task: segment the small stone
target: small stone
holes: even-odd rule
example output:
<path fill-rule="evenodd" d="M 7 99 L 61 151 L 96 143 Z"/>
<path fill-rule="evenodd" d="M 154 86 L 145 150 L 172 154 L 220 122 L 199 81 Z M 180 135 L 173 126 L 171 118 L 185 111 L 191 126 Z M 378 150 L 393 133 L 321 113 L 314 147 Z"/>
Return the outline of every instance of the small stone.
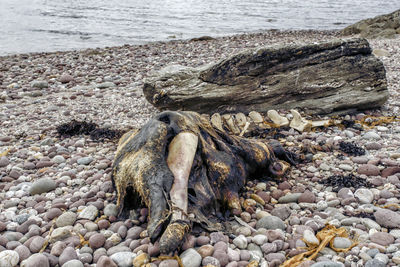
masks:
<path fill-rule="evenodd" d="M 255 235 L 252 239 L 252 241 L 256 244 L 260 246 L 267 242 L 268 242 L 268 240 L 267 236 L 262 234 L 257 234 L 259 235 Z"/>
<path fill-rule="evenodd" d="M 246 249 L 247 245 L 247 240 L 245 236 L 241 235 L 237 236 L 233 241 L 233 242 L 238 248 L 242 249 Z"/>
<path fill-rule="evenodd" d="M 265 244 L 261 246 L 262 252 L 266 254 L 273 253 L 277 251 L 277 245 L 274 243 L 265 243 Z"/>
<path fill-rule="evenodd" d="M 368 131 L 370 132 L 366 132 L 362 137 L 363 139 L 370 140 L 376 139 L 377 140 L 381 138 L 381 136 L 375 132 L 373 131 Z"/>
<path fill-rule="evenodd" d="M 47 178 L 41 178 L 33 183 L 29 191 L 30 195 L 34 195 L 48 192 L 53 190 L 56 188 L 56 184 L 54 180 Z"/>
<path fill-rule="evenodd" d="M 63 83 L 68 83 L 73 81 L 74 80 L 73 76 L 72 76 L 68 74 L 62 74 L 59 79 L 60 82 Z"/>
<path fill-rule="evenodd" d="M 74 248 L 70 247 L 66 247 L 62 253 L 59 258 L 59 263 L 61 266 L 65 263 L 69 261 L 74 259 L 78 260 L 78 257 L 76 252 Z"/>
<path fill-rule="evenodd" d="M 378 260 L 382 262 L 386 265 L 389 261 L 389 259 L 387 255 L 382 253 L 378 253 L 375 257 L 374 259 Z"/>
<path fill-rule="evenodd" d="M 118 209 L 116 205 L 112 203 L 108 204 L 107 204 L 104 209 L 104 215 L 109 216 L 117 216 L 118 214 Z"/>
<path fill-rule="evenodd" d="M 84 267 L 84 264 L 79 260 L 73 259 L 75 260 L 71 260 L 63 264 L 62 267 Z"/>
<path fill-rule="evenodd" d="M 9 159 L 5 156 L 1 156 L 3 157 L 0 157 L 0 168 L 3 167 L 9 166 L 7 165 L 10 163 Z"/>
<path fill-rule="evenodd" d="M 344 267 L 345 265 L 343 263 L 330 261 L 322 261 L 315 263 L 310 266 L 312 267 Z"/>
<path fill-rule="evenodd" d="M 345 249 L 349 248 L 352 244 L 351 240 L 347 238 L 339 237 L 335 237 L 333 241 L 333 247 L 337 249 Z"/>
<path fill-rule="evenodd" d="M 66 161 L 64 157 L 60 155 L 55 155 L 57 156 L 53 157 L 52 161 L 58 164 L 64 163 Z"/>
<path fill-rule="evenodd" d="M 285 220 L 290 217 L 291 212 L 290 208 L 287 206 L 280 206 L 275 208 L 271 211 L 271 215 L 275 216 L 281 219 L 281 220 Z"/>
<path fill-rule="evenodd" d="M 149 255 L 147 253 L 143 253 L 137 256 L 133 259 L 133 266 L 136 267 L 140 267 L 148 263 L 149 263 L 150 259 Z"/>
<path fill-rule="evenodd" d="M 305 242 L 310 245 L 313 246 L 319 245 L 320 241 L 318 239 L 314 234 L 313 232 L 307 229 L 305 231 L 304 229 L 303 237 Z"/>
<path fill-rule="evenodd" d="M 118 267 L 118 266 L 112 259 L 107 256 L 104 255 L 100 257 L 96 264 L 96 267 Z"/>
<path fill-rule="evenodd" d="M 38 253 L 43 246 L 45 242 L 45 240 L 44 238 L 40 236 L 37 236 L 33 238 L 29 246 L 30 251 L 33 253 Z"/>
<path fill-rule="evenodd" d="M 308 190 L 304 190 L 306 191 L 302 193 L 298 199 L 298 202 L 301 203 L 314 203 L 316 198 L 314 194 L 310 191 Z"/>
<path fill-rule="evenodd" d="M 43 89 L 44 88 L 48 88 L 48 82 L 46 81 L 40 80 L 36 80 L 31 83 L 31 87 Z"/>
<path fill-rule="evenodd" d="M 217 250 L 213 253 L 213 257 L 217 259 L 222 267 L 227 265 L 229 262 L 229 258 L 226 251 L 223 251 Z"/>
<path fill-rule="evenodd" d="M 202 265 L 205 266 L 213 266 L 220 267 L 221 265 L 219 261 L 216 258 L 208 256 L 206 257 L 202 260 Z"/>
<path fill-rule="evenodd" d="M 352 171 L 353 169 L 354 168 L 350 165 L 346 164 L 341 164 L 338 166 L 340 170 L 341 169 L 347 171 Z"/>
<path fill-rule="evenodd" d="M 358 199 L 361 204 L 369 204 L 373 202 L 374 196 L 371 190 L 362 188 L 359 189 L 358 188 L 354 194 L 354 196 Z"/>
<path fill-rule="evenodd" d="M 395 239 L 394 238 L 391 234 L 383 232 L 376 232 L 370 236 L 370 240 L 373 242 L 383 246 L 387 246 L 394 243 Z"/>
<path fill-rule="evenodd" d="M 98 209 L 93 205 L 91 205 L 85 208 L 79 213 L 78 218 L 78 219 L 82 219 L 93 220 L 97 217 L 98 213 Z"/>
<path fill-rule="evenodd" d="M 378 209 L 374 214 L 376 221 L 380 226 L 388 228 L 400 228 L 400 214 L 399 214 L 396 212 L 386 209 Z"/>
<path fill-rule="evenodd" d="M 208 245 L 204 245 L 199 248 L 198 249 L 197 251 L 201 256 L 203 258 L 207 256 L 209 256 L 213 255 L 214 251 L 214 247 L 212 245 L 206 244 Z"/>
<path fill-rule="evenodd" d="M 131 252 L 118 252 L 113 254 L 109 257 L 119 266 L 117 267 L 129 267 L 133 265 L 133 259 L 135 256 L 135 254 Z"/>
<path fill-rule="evenodd" d="M 285 230 L 286 228 L 285 223 L 279 218 L 275 216 L 267 216 L 262 218 L 257 222 L 256 226 L 256 230 L 257 229 L 261 228 L 274 230 L 277 229 Z"/>
<path fill-rule="evenodd" d="M 66 247 L 67 246 L 66 243 L 60 241 L 56 241 L 58 242 L 55 242 L 51 249 L 51 250 L 50 254 L 53 255 L 58 256 L 56 257 L 60 256 Z"/>
<path fill-rule="evenodd" d="M 197 247 L 198 246 L 202 246 L 210 243 L 210 238 L 207 236 L 199 236 L 196 240 Z"/>
<path fill-rule="evenodd" d="M 99 248 L 103 246 L 106 240 L 106 239 L 104 235 L 105 234 L 97 233 L 93 235 L 89 238 L 89 245 L 94 249 L 95 249 Z"/>
<path fill-rule="evenodd" d="M 179 265 L 177 261 L 172 259 L 167 259 L 169 260 L 163 260 L 159 265 L 159 267 L 179 267 Z"/>
<path fill-rule="evenodd" d="M 78 164 L 81 165 L 89 165 L 93 160 L 93 158 L 91 157 L 81 157 L 83 158 L 79 158 L 77 161 Z"/>
<path fill-rule="evenodd" d="M 0 252 L 0 266 L 3 267 L 10 267 L 17 266 L 18 263 L 20 259 L 19 258 L 19 254 L 16 252 L 12 250 L 4 250 Z"/>
<path fill-rule="evenodd" d="M 49 260 L 44 254 L 38 253 L 32 255 L 21 264 L 21 266 L 28 267 L 50 267 Z"/>
<path fill-rule="evenodd" d="M 20 262 L 28 258 L 31 254 L 30 250 L 29 249 L 29 248 L 24 245 L 20 245 L 13 250 L 16 251 L 18 253 Z"/>
<path fill-rule="evenodd" d="M 367 261 L 364 266 L 365 267 L 385 267 L 386 265 L 386 264 L 376 259 L 372 259 L 368 261 Z"/>
<path fill-rule="evenodd" d="M 52 233 L 51 232 L 50 241 L 53 242 L 60 241 L 65 239 L 71 236 L 72 236 L 71 230 L 67 227 L 62 227 L 54 229 Z"/>
<path fill-rule="evenodd" d="M 283 196 L 278 199 L 278 202 L 283 204 L 286 203 L 298 202 L 299 197 L 303 194 L 301 193 L 290 193 Z"/>
<path fill-rule="evenodd" d="M 369 176 L 376 176 L 380 175 L 380 171 L 379 167 L 371 164 L 362 164 L 364 165 L 360 165 L 357 171 L 359 174 L 363 174 Z"/>
<path fill-rule="evenodd" d="M 60 215 L 56 220 L 56 226 L 58 227 L 71 226 L 75 223 L 77 216 L 75 213 L 69 211 Z"/>
<path fill-rule="evenodd" d="M 180 255 L 181 260 L 184 267 L 199 267 L 201 264 L 202 259 L 200 255 L 197 251 L 192 248 L 191 248 L 187 250 Z"/>
<path fill-rule="evenodd" d="M 104 82 L 99 84 L 98 83 L 97 88 L 103 89 L 117 86 L 112 82 Z"/>

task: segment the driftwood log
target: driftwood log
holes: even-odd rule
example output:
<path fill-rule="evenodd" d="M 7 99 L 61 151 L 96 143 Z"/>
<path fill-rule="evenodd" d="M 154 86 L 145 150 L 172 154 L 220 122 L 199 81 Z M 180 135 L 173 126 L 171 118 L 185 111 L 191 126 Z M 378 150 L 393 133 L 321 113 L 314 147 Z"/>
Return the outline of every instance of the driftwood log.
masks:
<path fill-rule="evenodd" d="M 120 211 L 119 216 L 127 218 L 130 210 L 140 207 L 142 202 L 149 208 L 149 215 L 147 229 L 149 236 L 153 242 L 160 236 L 160 252 L 166 254 L 177 249 L 186 235 L 190 230 L 193 222 L 208 230 L 224 230 L 224 226 L 218 216 L 227 210 L 234 209 L 241 210 L 238 191 L 244 187 L 248 179 L 267 177 L 282 177 L 293 161 L 290 153 L 286 152 L 277 142 L 268 143 L 266 140 L 245 138 L 228 134 L 224 131 L 214 128 L 210 122 L 208 117 L 194 112 L 177 112 L 165 111 L 151 119 L 139 132 L 131 131 L 124 135 L 120 140 L 113 165 L 112 180 L 117 192 L 117 205 Z"/>
<path fill-rule="evenodd" d="M 256 111 L 264 113 L 271 109 L 299 109 L 310 114 L 324 114 L 366 109 L 378 107 L 388 99 L 388 93 L 384 67 L 381 61 L 371 54 L 371 49 L 368 42 L 364 39 L 351 39 L 347 40 L 338 40 L 317 44 L 271 47 L 249 50 L 238 54 L 214 64 L 198 68 L 193 68 L 178 66 L 170 66 L 148 78 L 144 85 L 143 90 L 146 99 L 160 110 L 189 110 L 211 114 L 217 112 L 227 113 Z"/>

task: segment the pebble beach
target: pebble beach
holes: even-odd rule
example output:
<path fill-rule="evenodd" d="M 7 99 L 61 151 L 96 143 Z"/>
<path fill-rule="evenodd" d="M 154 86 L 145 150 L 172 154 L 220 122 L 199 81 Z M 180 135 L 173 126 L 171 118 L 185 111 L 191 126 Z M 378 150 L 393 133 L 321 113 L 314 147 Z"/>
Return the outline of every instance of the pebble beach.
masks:
<path fill-rule="evenodd" d="M 267 32 L 194 40 L 180 40 L 63 52 L 22 54 L 0 57 L 0 266 L 57 266 L 68 267 L 91 266 L 116 266 L 179 267 L 178 258 L 159 258 L 158 242 L 152 244 L 146 234 L 148 210 L 144 207 L 136 211 L 132 218 L 124 221 L 117 220 L 116 197 L 111 180 L 111 166 L 117 146 L 117 140 L 94 141 L 88 136 L 59 137 L 56 130 L 58 125 L 74 120 L 93 122 L 104 128 L 120 130 L 139 129 L 158 111 L 142 97 L 143 80 L 152 72 L 173 64 L 196 67 L 223 59 L 245 49 L 269 45 L 318 42 L 340 37 L 336 31 L 267 31 Z M 380 110 L 367 110 L 346 116 L 346 120 L 359 121 L 367 117 L 381 121 L 375 127 L 357 128 L 332 126 L 325 129 L 302 133 L 292 130 L 280 141 L 290 149 L 328 143 L 332 149 L 306 154 L 309 161 L 294 165 L 283 181 L 263 180 L 248 181 L 247 192 L 242 194 L 242 201 L 253 207 L 238 214 L 238 219 L 231 218 L 233 233 L 205 232 L 198 236 L 189 235 L 177 255 L 185 267 L 214 266 L 220 267 L 276 266 L 320 243 L 316 235 L 328 224 L 337 228 L 345 227 L 348 237 L 337 237 L 311 261 L 305 261 L 300 266 L 347 266 L 399 266 L 400 261 L 400 121 L 398 117 L 400 106 L 400 36 L 393 39 L 374 39 L 369 41 L 374 53 L 385 65 L 390 98 Z M 352 174 L 368 182 L 368 186 L 349 185 L 336 187 L 323 181 L 332 176 L 348 176 Z M 348 142 L 366 150 L 364 155 L 352 155 L 339 150 L 340 142 Z M 283 116 L 289 111 L 279 111 Z"/>

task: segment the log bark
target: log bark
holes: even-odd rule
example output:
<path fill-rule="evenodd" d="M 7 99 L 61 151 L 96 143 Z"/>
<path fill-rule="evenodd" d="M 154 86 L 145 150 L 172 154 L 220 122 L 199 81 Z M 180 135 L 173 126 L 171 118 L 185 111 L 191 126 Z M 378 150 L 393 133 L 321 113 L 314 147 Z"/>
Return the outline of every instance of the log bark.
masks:
<path fill-rule="evenodd" d="M 300 109 L 309 114 L 325 114 L 373 108 L 381 106 L 388 98 L 388 92 L 384 66 L 381 61 L 371 54 L 371 49 L 368 42 L 364 39 L 349 39 L 347 40 L 337 40 L 317 44 L 270 47 L 248 50 L 216 63 L 198 68 L 192 68 L 180 66 L 170 66 L 153 75 L 146 80 L 143 89 L 144 94 L 147 100 L 160 110 L 189 110 L 209 114 L 217 112 L 243 112 L 247 113 L 251 111 L 266 112 L 271 109 Z"/>

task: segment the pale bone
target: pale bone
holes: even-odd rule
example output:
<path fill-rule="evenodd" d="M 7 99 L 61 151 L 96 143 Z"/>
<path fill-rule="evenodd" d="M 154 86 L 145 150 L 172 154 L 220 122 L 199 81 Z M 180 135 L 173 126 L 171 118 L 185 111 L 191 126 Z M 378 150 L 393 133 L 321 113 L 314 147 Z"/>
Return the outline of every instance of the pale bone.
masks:
<path fill-rule="evenodd" d="M 251 111 L 249 114 L 249 117 L 256 123 L 260 123 L 264 122 L 264 120 L 261 114 L 255 111 Z"/>
<path fill-rule="evenodd" d="M 310 129 L 312 125 L 311 121 L 305 120 L 307 119 L 302 118 L 299 112 L 293 109 L 292 108 L 291 113 L 293 116 L 293 118 L 289 126 L 294 129 L 300 131 L 298 132 L 302 132 Z"/>
<path fill-rule="evenodd" d="M 221 117 L 219 113 L 214 113 L 211 117 L 210 121 L 214 128 L 215 128 L 221 131 L 225 131 L 223 129 Z"/>
<path fill-rule="evenodd" d="M 188 220 L 187 214 L 188 202 L 188 181 L 195 154 L 197 149 L 198 141 L 198 136 L 189 132 L 183 132 L 176 135 L 169 145 L 169 151 L 167 159 L 167 163 L 169 168 L 173 174 L 174 178 L 174 182 L 170 191 L 170 195 L 172 210 L 172 216 L 171 221 L 182 220 Z"/>
<path fill-rule="evenodd" d="M 246 115 L 242 113 L 238 113 L 235 115 L 235 119 L 236 121 L 238 126 L 239 126 L 242 130 L 244 126 L 245 127 L 247 120 L 246 116 L 244 116 Z"/>
<path fill-rule="evenodd" d="M 240 130 L 235 123 L 235 122 L 232 115 L 228 114 L 223 114 L 222 117 L 223 121 L 226 123 L 227 127 L 232 133 L 236 135 L 240 134 Z"/>
<path fill-rule="evenodd" d="M 243 136 L 244 134 L 244 132 L 245 134 L 248 129 L 250 125 L 250 123 L 246 121 L 245 125 L 242 131 L 239 136 Z"/>
<path fill-rule="evenodd" d="M 318 127 L 326 127 L 330 125 L 331 123 L 331 121 L 329 120 L 322 120 L 318 121 L 312 121 L 312 126 L 313 128 Z"/>
<path fill-rule="evenodd" d="M 272 120 L 273 123 L 280 127 L 289 125 L 289 120 L 287 118 L 280 115 L 278 113 L 276 110 L 269 110 L 267 113 L 268 118 Z"/>

